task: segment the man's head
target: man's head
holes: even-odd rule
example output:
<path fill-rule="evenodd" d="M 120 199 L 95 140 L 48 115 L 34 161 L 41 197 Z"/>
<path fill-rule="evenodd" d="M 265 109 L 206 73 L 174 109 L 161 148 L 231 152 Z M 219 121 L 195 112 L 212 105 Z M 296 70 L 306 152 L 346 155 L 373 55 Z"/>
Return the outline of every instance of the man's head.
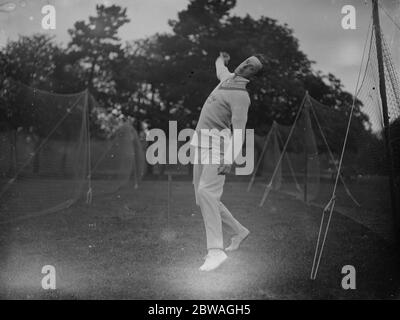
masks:
<path fill-rule="evenodd" d="M 262 54 L 256 54 L 252 56 L 251 56 L 242 62 L 234 71 L 235 74 L 243 77 L 247 79 L 250 79 L 262 73 L 266 69 L 267 65 L 267 61 L 266 57 Z"/>

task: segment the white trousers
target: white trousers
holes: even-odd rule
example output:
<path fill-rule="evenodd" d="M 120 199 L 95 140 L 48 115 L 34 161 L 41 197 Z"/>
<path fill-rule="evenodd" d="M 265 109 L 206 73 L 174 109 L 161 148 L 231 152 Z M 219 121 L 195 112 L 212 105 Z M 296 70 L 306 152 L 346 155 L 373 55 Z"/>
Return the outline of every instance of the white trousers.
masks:
<path fill-rule="evenodd" d="M 206 161 L 195 162 L 193 166 L 193 181 L 196 200 L 196 204 L 200 206 L 201 211 L 203 218 L 206 232 L 207 242 L 207 249 L 223 249 L 223 241 L 222 222 L 229 227 L 230 227 L 235 234 L 239 234 L 244 228 L 233 216 L 220 200 L 223 192 L 223 188 L 225 180 L 225 175 L 218 175 L 218 171 L 219 163 L 218 159 L 214 158 L 211 164 L 201 164 L 204 163 L 211 163 Z M 197 154 L 201 160 L 203 160 L 210 155 L 210 149 L 202 148 L 196 148 L 195 153 L 195 158 Z M 212 157 L 218 157 L 215 152 Z"/>

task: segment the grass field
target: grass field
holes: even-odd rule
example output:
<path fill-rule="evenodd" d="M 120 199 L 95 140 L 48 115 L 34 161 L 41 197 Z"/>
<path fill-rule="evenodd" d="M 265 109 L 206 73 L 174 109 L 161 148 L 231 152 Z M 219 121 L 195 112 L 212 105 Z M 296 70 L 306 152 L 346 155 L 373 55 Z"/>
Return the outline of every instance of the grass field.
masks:
<path fill-rule="evenodd" d="M 213 273 L 201 273 L 198 269 L 206 252 L 204 227 L 200 212 L 194 203 L 194 195 L 190 181 L 174 181 L 171 190 L 172 197 L 169 224 L 166 219 L 167 209 L 167 181 L 143 181 L 139 189 L 126 188 L 111 196 L 94 198 L 92 206 L 81 203 L 59 212 L 0 226 L 0 248 L 2 258 L 0 264 L 0 294 L 2 298 L 47 299 L 228 299 L 400 299 L 400 270 L 395 248 L 376 233 L 350 218 L 338 213 L 334 215 L 318 275 L 315 281 L 309 280 L 315 245 L 322 211 L 315 207 L 308 207 L 296 199 L 277 193 L 272 193 L 263 208 L 257 207 L 263 191 L 262 184 L 256 184 L 251 193 L 246 193 L 247 183 L 228 181 L 224 191 L 223 201 L 238 219 L 251 230 L 251 235 L 240 250 L 229 254 L 228 261 Z M 44 265 L 54 265 L 57 273 L 57 290 L 47 292 L 41 288 L 41 270 Z M 353 265 L 357 272 L 357 290 L 344 290 L 341 286 L 341 270 L 344 265 Z M 225 239 L 230 240 L 227 232 Z"/>

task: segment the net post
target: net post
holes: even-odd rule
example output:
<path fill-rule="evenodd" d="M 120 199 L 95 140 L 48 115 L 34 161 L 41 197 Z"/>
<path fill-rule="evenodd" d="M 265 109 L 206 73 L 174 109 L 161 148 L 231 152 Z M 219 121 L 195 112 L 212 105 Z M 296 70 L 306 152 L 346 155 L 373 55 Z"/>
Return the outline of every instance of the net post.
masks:
<path fill-rule="evenodd" d="M 313 104 L 310 98 L 310 104 L 311 114 L 312 114 L 317 125 L 319 131 L 326 147 L 330 158 L 331 160 L 334 164 L 336 170 L 338 170 L 338 168 L 332 151 L 330 147 L 326 138 L 319 120 Z M 350 191 L 342 175 L 341 173 L 339 177 L 344 187 L 347 194 L 354 203 L 359 207 L 361 207 L 360 203 L 356 200 Z"/>
<path fill-rule="evenodd" d="M 304 166 L 305 164 L 304 171 L 304 182 L 303 180 L 304 188 L 304 201 L 307 205 L 308 199 L 307 195 L 308 191 L 308 154 L 306 138 L 307 139 L 306 133 L 307 127 L 306 128 L 306 123 L 304 123 L 304 134 L 303 138 L 304 144 Z M 307 89 L 305 96 L 304 109 L 305 113 L 309 111 L 308 107 L 310 102 L 309 95 Z"/>
<path fill-rule="evenodd" d="M 262 207 L 264 204 L 272 188 L 272 179 L 271 181 L 266 187 L 265 191 L 261 200 L 259 204 L 259 207 Z"/>
<path fill-rule="evenodd" d="M 382 107 L 382 111 L 384 126 L 384 137 L 386 160 L 388 164 L 389 172 L 389 182 L 391 202 L 393 221 L 396 243 L 399 244 L 400 240 L 400 234 L 395 191 L 394 172 L 394 161 L 390 141 L 390 130 L 388 112 L 386 88 L 384 65 L 383 59 L 382 38 L 380 26 L 379 10 L 378 5 L 378 0 L 372 0 L 373 25 L 375 32 L 375 39 L 378 63 L 379 83 L 379 88 Z"/>
<path fill-rule="evenodd" d="M 253 173 L 251 179 L 247 188 L 247 192 L 249 192 L 254 183 L 255 177 L 256 175 L 263 158 L 268 144 L 269 144 L 270 137 L 273 129 L 274 129 L 276 122 L 274 121 L 272 126 L 268 134 L 262 150 Z"/>
<path fill-rule="evenodd" d="M 90 133 L 90 116 L 89 95 L 89 90 L 87 87 L 85 90 L 85 110 L 86 124 L 87 146 L 87 167 L 88 173 L 87 177 L 88 181 L 88 189 L 86 199 L 86 203 L 90 205 L 92 204 L 93 194 L 91 176 L 92 176 L 91 167 L 91 147 L 90 138 L 91 140 Z"/>
<path fill-rule="evenodd" d="M 281 164 L 284 155 L 287 149 L 289 142 L 291 138 L 296 124 L 304 107 L 305 101 L 307 97 L 307 93 L 302 100 L 299 109 L 297 113 L 290 131 L 287 139 L 284 146 L 278 161 L 277 165 L 276 165 L 269 184 L 265 187 L 264 193 L 261 201 L 260 202 L 259 207 L 262 207 L 271 189 L 272 184 L 277 173 L 278 169 Z"/>
<path fill-rule="evenodd" d="M 296 186 L 296 188 L 301 194 L 301 188 L 296 178 L 295 172 L 293 168 L 293 166 L 289 157 L 287 153 L 284 156 L 289 168 L 291 174 Z M 280 144 L 280 145 L 284 145 L 283 140 L 280 134 L 278 128 L 277 130 L 277 134 L 278 140 Z"/>
<path fill-rule="evenodd" d="M 169 172 L 167 173 L 168 179 L 167 196 L 167 228 L 169 228 L 170 213 L 171 199 L 171 190 L 172 176 L 171 172 Z"/>

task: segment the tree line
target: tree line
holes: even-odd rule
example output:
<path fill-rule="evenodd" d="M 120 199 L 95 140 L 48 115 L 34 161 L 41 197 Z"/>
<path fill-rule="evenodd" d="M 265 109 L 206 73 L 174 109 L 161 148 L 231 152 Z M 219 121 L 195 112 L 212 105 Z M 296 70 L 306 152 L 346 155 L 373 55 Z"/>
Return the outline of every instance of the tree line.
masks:
<path fill-rule="evenodd" d="M 248 120 L 248 128 L 254 128 L 257 135 L 266 135 L 274 120 L 283 125 L 288 125 L 292 123 L 306 91 L 315 99 L 330 108 L 329 112 L 319 111 L 319 116 L 331 149 L 336 153 L 340 152 L 353 98 L 351 94 L 345 91 L 340 80 L 332 74 L 326 74 L 314 68 L 314 64 L 299 48 L 299 42 L 288 25 L 264 16 L 256 19 L 248 15 L 241 17 L 231 14 L 237 0 L 190 0 L 187 7 L 178 13 L 177 19 L 168 21 L 171 32 L 159 33 L 143 39 L 133 40 L 123 43 L 118 34 L 119 29 L 130 22 L 127 9 L 116 5 L 96 5 L 96 14 L 74 24 L 68 31 L 71 40 L 65 45 L 58 44 L 55 39 L 44 34 L 35 34 L 31 36 L 20 36 L 17 40 L 9 42 L 0 52 L 0 121 L 2 128 L 15 129 L 25 123 L 23 118 L 30 110 L 19 110 L 10 95 L 15 85 L 13 79 L 30 86 L 57 93 L 75 93 L 87 89 L 97 102 L 97 106 L 109 115 L 120 114 L 133 117 L 139 131 L 141 122 L 146 122 L 152 127 L 167 129 L 169 120 L 176 120 L 180 128 L 194 128 L 204 101 L 217 82 L 213 63 L 221 50 L 229 52 L 231 57 L 230 68 L 232 69 L 248 56 L 258 52 L 265 54 L 268 58 L 268 70 L 261 78 L 250 83 L 248 87 L 252 102 Z M 359 148 L 357 138 L 361 135 L 371 135 L 367 128 L 368 116 L 362 112 L 362 103 L 357 100 L 347 149 L 356 152 Z M 325 144 L 321 141 L 318 148 L 323 149 Z M 91 114 L 92 123 L 96 122 L 95 116 Z"/>

